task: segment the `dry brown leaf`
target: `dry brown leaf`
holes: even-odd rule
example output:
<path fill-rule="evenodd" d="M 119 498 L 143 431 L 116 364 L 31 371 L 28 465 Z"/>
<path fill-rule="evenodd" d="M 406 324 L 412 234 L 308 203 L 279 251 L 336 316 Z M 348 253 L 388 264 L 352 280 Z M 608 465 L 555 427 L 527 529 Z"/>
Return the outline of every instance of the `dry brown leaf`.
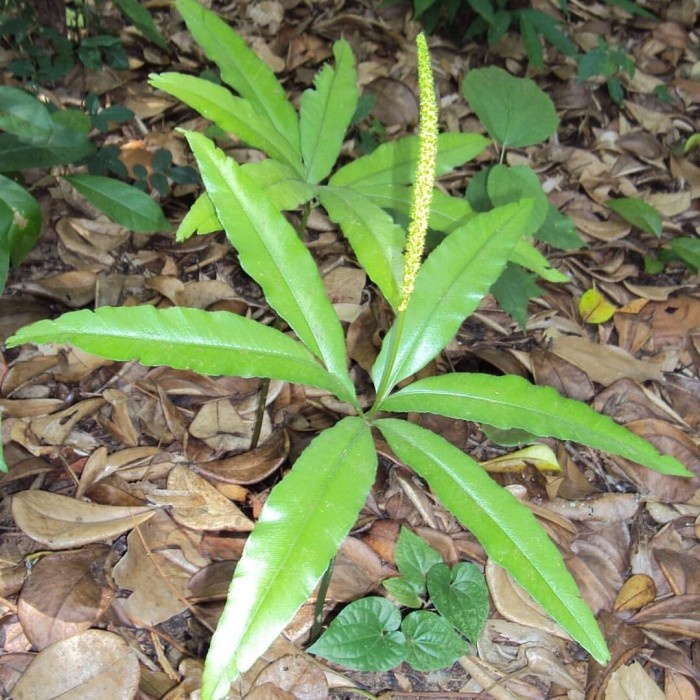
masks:
<path fill-rule="evenodd" d="M 218 451 L 241 451 L 249 449 L 254 423 L 254 414 L 241 415 L 227 398 L 223 400 L 207 402 L 199 411 L 189 427 L 190 434 L 204 442 L 209 446 Z M 263 419 L 260 440 L 265 441 L 271 433 L 271 425 L 269 417 L 266 411 Z"/>
<path fill-rule="evenodd" d="M 130 598 L 114 601 L 135 624 L 154 626 L 178 614 L 188 608 L 188 579 L 207 561 L 200 558 L 193 564 L 189 558 L 195 559 L 193 547 L 198 538 L 195 533 L 188 533 L 186 541 L 178 537 L 179 527 L 164 512 L 160 512 L 147 523 L 134 529 L 127 538 L 127 552 L 113 569 L 113 577 L 119 587 L 132 591 Z"/>
<path fill-rule="evenodd" d="M 0 657 L 0 687 L 10 698 L 9 693 L 32 661 L 36 658 L 36 654 L 19 652 L 17 653 L 6 653 Z"/>
<path fill-rule="evenodd" d="M 647 629 L 667 635 L 673 638 L 681 638 L 700 639 L 700 594 L 675 596 L 658 601 L 647 606 L 631 618 L 630 623 Z"/>
<path fill-rule="evenodd" d="M 544 630 L 553 635 L 565 639 L 570 639 L 569 635 L 558 625 L 551 618 L 539 604 L 535 602 L 525 590 L 517 584 L 506 570 L 489 560 L 486 565 L 485 572 L 488 587 L 495 607 L 504 618 L 540 630 Z"/>
<path fill-rule="evenodd" d="M 97 545 L 70 552 L 45 555 L 32 569 L 23 587 L 18 603 L 18 616 L 25 633 L 36 649 L 40 650 L 55 642 L 72 636 L 92 627 L 108 608 L 114 596 L 114 591 L 106 586 L 103 570 L 106 558 L 112 549 L 105 545 Z"/>
<path fill-rule="evenodd" d="M 180 493 L 181 498 L 173 502 L 172 516 L 180 524 L 194 530 L 222 530 L 248 532 L 253 529 L 254 523 L 236 506 L 213 486 L 186 466 L 178 465 L 170 472 L 167 482 L 168 490 Z M 158 492 L 151 496 L 152 501 Z"/>
<path fill-rule="evenodd" d="M 613 461 L 618 464 L 627 477 L 635 483 L 643 494 L 647 494 L 664 503 L 681 503 L 689 500 L 700 486 L 700 450 L 691 437 L 666 421 L 651 418 L 632 421 L 624 426 L 651 443 L 662 453 L 673 456 L 686 466 L 695 476 L 691 478 L 668 476 L 645 468 L 616 456 L 612 457 Z"/>
<path fill-rule="evenodd" d="M 697 688 L 690 679 L 679 673 L 668 671 L 665 674 L 664 684 L 665 700 L 697 700 Z"/>
<path fill-rule="evenodd" d="M 579 231 L 595 239 L 607 242 L 618 240 L 625 237 L 631 230 L 631 225 L 623 220 L 614 218 L 606 221 L 575 215 L 570 215 L 576 226 Z"/>
<path fill-rule="evenodd" d="M 662 382 L 664 376 L 659 366 L 652 363 L 638 360 L 622 349 L 615 346 L 597 344 L 586 338 L 573 336 L 560 336 L 553 339 L 549 348 L 551 352 L 580 368 L 589 376 L 592 381 L 608 386 L 619 379 L 626 378 L 633 379 L 640 382 L 651 380 Z"/>
<path fill-rule="evenodd" d="M 96 274 L 91 271 L 70 271 L 33 282 L 21 282 L 12 286 L 13 288 L 47 298 L 53 301 L 59 302 L 71 308 L 81 308 L 90 304 L 95 297 Z"/>
<path fill-rule="evenodd" d="M 635 662 L 627 666 L 622 666 L 613 672 L 609 680 L 605 696 L 605 700 L 641 700 L 665 700 L 664 694 L 652 680 L 639 663 Z"/>
<path fill-rule="evenodd" d="M 675 595 L 692 594 L 700 594 L 700 561 L 692 555 L 666 548 L 654 548 L 653 553 L 671 589 Z"/>
<path fill-rule="evenodd" d="M 415 94 L 404 82 L 391 78 L 378 78 L 365 86 L 365 91 L 375 94 L 376 100 L 371 112 L 372 116 L 385 125 L 402 125 L 418 122 L 418 104 Z"/>
<path fill-rule="evenodd" d="M 104 447 L 99 448 L 91 454 L 84 466 L 76 494 L 76 498 L 80 498 L 94 485 L 111 474 L 119 472 L 121 476 L 127 480 L 139 480 L 148 476 L 155 478 L 161 476 L 162 470 L 152 465 L 155 456 L 161 454 L 161 449 L 154 447 L 144 446 L 124 449 L 109 455 Z M 164 469 L 169 469 L 167 463 Z"/>
<path fill-rule="evenodd" d="M 39 653 L 13 688 L 12 694 L 13 700 L 54 700 L 58 698 L 65 700 L 132 700 L 138 691 L 139 677 L 139 664 L 136 652 L 128 646 L 124 639 L 115 634 L 99 630 L 89 630 L 69 638 L 52 644 Z"/>
<path fill-rule="evenodd" d="M 16 418 L 43 416 L 50 414 L 64 406 L 65 402 L 59 399 L 41 398 L 36 399 L 0 399 L 0 413 L 5 417 L 18 417 Z"/>
<path fill-rule="evenodd" d="M 89 416 L 106 402 L 101 398 L 94 398 L 81 401 L 63 410 L 47 416 L 34 418 L 30 423 L 30 428 L 33 434 L 47 445 L 61 445 L 65 444 L 71 432 L 77 423 Z"/>
<path fill-rule="evenodd" d="M 289 455 L 290 443 L 287 431 L 282 428 L 276 428 L 264 442 L 256 448 L 228 458 L 209 462 L 199 462 L 194 465 L 195 470 L 214 481 L 229 484 L 251 485 L 260 482 L 268 477 L 282 465 Z"/>
<path fill-rule="evenodd" d="M 48 305 L 38 303 L 34 301 L 20 299 L 16 297 L 10 298 L 0 298 L 0 342 L 4 343 L 10 335 L 14 334 L 19 329 L 36 321 L 46 318 L 50 315 L 50 309 Z"/>
<path fill-rule="evenodd" d="M 328 696 L 328 687 L 325 676 L 320 667 L 312 663 L 302 655 L 288 656 L 281 657 L 268 665 L 259 673 L 247 698 L 251 698 L 253 692 L 263 690 L 262 686 L 268 685 L 272 688 L 285 691 L 293 698 L 297 700 L 325 700 Z M 259 694 L 258 697 L 262 700 L 267 697 L 276 697 L 272 695 Z"/>
<path fill-rule="evenodd" d="M 97 221 L 86 219 L 77 219 L 64 217 L 57 222 L 56 231 L 59 237 L 59 253 L 63 262 L 80 271 L 96 272 L 110 269 L 114 264 L 115 260 L 111 252 L 126 242 L 129 238 L 129 231 L 111 222 Z"/>
<path fill-rule="evenodd" d="M 342 543 L 334 562 L 331 579 L 326 596 L 327 600 L 339 602 L 349 602 L 369 594 L 378 587 L 382 580 L 395 574 L 395 570 L 383 562 L 377 553 L 366 542 L 354 537 L 347 537 Z"/>
<path fill-rule="evenodd" d="M 36 381 L 42 374 L 55 366 L 58 362 L 58 358 L 54 355 L 36 355 L 25 361 L 16 361 L 7 371 L 2 380 L 2 391 L 4 395 L 10 395 L 24 384 L 32 380 Z"/>
<path fill-rule="evenodd" d="M 587 373 L 573 364 L 546 350 L 535 348 L 530 355 L 535 384 L 551 386 L 564 396 L 582 401 L 588 401 L 595 395 L 594 387 Z"/>
<path fill-rule="evenodd" d="M 123 507 L 107 506 L 89 503 L 46 491 L 31 490 L 15 494 L 12 499 L 12 515 L 18 527 L 30 537 L 51 549 L 65 549 L 107 540 L 112 540 L 136 525 L 144 522 L 154 515 L 155 511 L 152 507 Z"/>
<path fill-rule="evenodd" d="M 656 597 L 656 588 L 652 578 L 644 574 L 636 574 L 627 579 L 622 587 L 618 592 L 615 601 L 613 610 L 618 611 L 622 611 L 637 610 L 652 602 Z"/>
<path fill-rule="evenodd" d="M 366 283 L 366 274 L 362 269 L 353 267 L 337 267 L 323 277 L 324 287 L 341 321 L 351 323 L 359 316 L 361 309 L 360 305 L 364 288 Z"/>

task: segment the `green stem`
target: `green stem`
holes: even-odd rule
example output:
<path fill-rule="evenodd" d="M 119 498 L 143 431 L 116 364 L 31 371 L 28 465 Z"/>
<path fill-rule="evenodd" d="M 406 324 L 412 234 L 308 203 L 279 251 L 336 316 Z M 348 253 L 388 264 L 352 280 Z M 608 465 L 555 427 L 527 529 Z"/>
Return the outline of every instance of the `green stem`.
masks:
<path fill-rule="evenodd" d="M 397 314 L 390 336 L 388 357 L 384 372 L 383 372 L 374 402 L 367 415 L 367 419 L 371 420 L 380 409 L 381 405 L 386 397 L 393 388 L 393 384 L 391 384 L 391 378 L 402 336 L 405 317 L 405 311 L 401 310 Z"/>
<path fill-rule="evenodd" d="M 321 580 L 314 608 L 314 617 L 310 635 L 310 643 L 314 643 L 320 635 L 324 617 L 323 610 L 326 596 L 332 575 L 334 564 L 334 557 L 330 562 Z"/>
<path fill-rule="evenodd" d="M 310 201 L 304 204 L 298 232 L 299 237 L 304 240 L 306 236 L 307 226 L 312 206 Z"/>
<path fill-rule="evenodd" d="M 269 393 L 270 379 L 266 377 L 261 380 L 261 382 L 256 409 L 255 419 L 255 423 L 249 449 L 251 450 L 255 449 L 258 445 L 262 427 L 267 398 Z"/>

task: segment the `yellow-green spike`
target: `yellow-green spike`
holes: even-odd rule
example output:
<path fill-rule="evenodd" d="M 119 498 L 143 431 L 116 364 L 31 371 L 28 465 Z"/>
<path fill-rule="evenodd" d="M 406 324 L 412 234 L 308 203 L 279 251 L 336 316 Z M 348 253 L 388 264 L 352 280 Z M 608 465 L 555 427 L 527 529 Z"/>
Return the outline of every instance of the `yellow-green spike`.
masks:
<path fill-rule="evenodd" d="M 428 224 L 435 177 L 435 169 L 438 135 L 438 110 L 429 52 L 425 37 L 422 32 L 417 38 L 417 55 L 420 113 L 419 153 L 413 192 L 410 220 L 407 233 L 407 240 L 404 256 L 404 266 L 400 300 L 398 308 L 399 314 L 406 309 L 414 288 L 416 277 L 420 268 Z"/>

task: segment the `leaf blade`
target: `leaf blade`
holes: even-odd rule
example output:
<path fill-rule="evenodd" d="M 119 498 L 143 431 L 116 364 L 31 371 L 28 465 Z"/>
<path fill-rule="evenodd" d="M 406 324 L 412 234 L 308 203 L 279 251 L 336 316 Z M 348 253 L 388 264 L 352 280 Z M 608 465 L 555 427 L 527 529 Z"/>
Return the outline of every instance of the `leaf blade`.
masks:
<path fill-rule="evenodd" d="M 405 237 L 404 231 L 396 225 L 388 214 L 377 207 L 363 195 L 349 188 L 333 187 L 325 187 L 319 190 L 319 198 L 332 221 L 340 225 L 343 232 L 350 243 L 359 262 L 390 304 L 395 309 L 398 305 L 403 268 L 403 258 L 402 253 Z"/>
<path fill-rule="evenodd" d="M 651 445 L 605 416 L 596 412 L 585 404 L 563 397 L 550 387 L 536 386 L 517 376 L 494 376 L 482 374 L 456 373 L 420 380 L 386 399 L 381 408 L 393 411 L 433 411 L 442 415 L 465 420 L 479 420 L 501 429 L 518 428 L 541 437 L 549 436 L 564 440 L 571 440 L 624 457 L 662 473 L 683 476 L 691 474 L 673 457 L 660 456 Z"/>
<path fill-rule="evenodd" d="M 329 184 L 335 186 L 360 187 L 372 187 L 378 185 L 411 183 L 414 179 L 418 153 L 418 136 L 410 136 L 382 144 L 370 154 L 349 163 L 338 170 L 329 180 Z M 489 145 L 489 140 L 479 134 L 466 134 L 450 132 L 438 135 L 438 152 L 436 166 L 436 177 L 445 174 L 475 157 Z"/>
<path fill-rule="evenodd" d="M 302 156 L 305 165 L 306 181 L 312 184 L 317 184 L 329 174 L 339 155 L 346 132 L 350 124 L 356 108 L 358 97 L 354 56 L 349 44 L 342 39 L 334 43 L 335 69 L 327 63 L 315 76 L 315 89 L 309 89 L 302 93 L 299 120 Z"/>
<path fill-rule="evenodd" d="M 260 189 L 232 159 L 228 158 L 208 139 L 200 134 L 187 131 L 186 136 L 198 161 L 202 177 L 217 214 L 229 239 L 238 251 L 241 264 L 248 274 L 260 284 L 268 302 L 289 324 L 300 339 L 346 387 L 346 394 L 354 395 L 354 390 L 347 368 L 345 342 L 342 327 L 325 291 L 315 262 L 291 226 Z"/>
<path fill-rule="evenodd" d="M 470 315 L 504 268 L 510 252 L 522 234 L 522 230 L 530 215 L 529 203 L 520 203 L 505 206 L 477 216 L 445 238 L 429 256 L 418 273 L 415 289 L 405 313 L 402 328 L 395 320 L 371 372 L 376 386 L 392 386 L 420 369 L 441 351 L 454 335 L 465 318 Z M 396 333 L 398 328 L 401 332 L 394 361 L 389 365 L 389 351 L 392 341 L 389 334 Z"/>
<path fill-rule="evenodd" d="M 171 227 L 159 206 L 152 198 L 137 188 L 112 178 L 89 175 L 63 176 L 70 184 L 92 204 L 101 210 L 111 219 L 118 224 L 134 231 L 146 233 L 161 231 L 169 231 Z"/>
<path fill-rule="evenodd" d="M 349 400 L 354 398 L 335 377 L 322 368 L 305 347 L 275 329 L 229 312 L 209 312 L 181 307 L 160 310 L 150 306 L 116 308 L 100 307 L 96 311 L 82 310 L 65 314 L 54 321 L 43 320 L 22 328 L 7 341 L 8 347 L 28 342 L 40 343 L 61 342 L 70 343 L 88 352 L 119 361 L 136 360 L 147 366 L 165 365 L 178 369 L 187 369 L 210 375 L 220 374 L 247 377 L 269 377 L 297 383 L 306 383 L 326 389 Z"/>
<path fill-rule="evenodd" d="M 384 598 L 374 597 L 367 597 L 352 602 L 343 609 L 331 623 L 328 629 L 307 651 L 329 660 L 357 670 L 372 671 L 386 671 L 397 666 L 404 660 L 406 653 L 404 635 L 398 631 L 401 621 L 399 609 Z"/>
<path fill-rule="evenodd" d="M 250 101 L 233 95 L 223 86 L 215 84 L 205 79 L 185 74 L 167 72 L 162 74 L 152 74 L 149 78 L 149 83 L 154 87 L 174 96 L 197 111 L 225 131 L 236 135 L 252 147 L 262 150 L 269 156 L 285 163 L 300 173 L 299 155 L 289 143 L 276 129 L 266 114 L 259 113 Z"/>
<path fill-rule="evenodd" d="M 212 641 L 203 676 L 204 697 L 217 698 L 225 696 L 233 679 L 252 665 L 289 621 L 310 594 L 342 541 L 354 523 L 373 481 L 377 460 L 369 426 L 360 418 L 347 417 L 316 438 L 302 454 L 287 477 L 272 490 L 238 564 L 232 581 L 227 604 Z"/>
<path fill-rule="evenodd" d="M 462 93 L 490 135 L 501 144 L 508 147 L 525 147 L 545 140 L 558 128 L 559 120 L 551 98 L 530 79 L 518 78 L 497 67 L 470 70 L 462 84 Z"/>
<path fill-rule="evenodd" d="M 269 67 L 248 47 L 240 36 L 211 10 L 207 10 L 195 0 L 177 0 L 176 7 L 183 17 L 191 33 L 210 59 L 218 65 L 221 71 L 222 79 L 252 104 L 256 111 L 266 116 L 280 135 L 287 140 L 292 149 L 297 154 L 300 165 L 301 155 L 298 118 L 282 87 Z"/>
<path fill-rule="evenodd" d="M 375 422 L 396 455 L 429 482 L 439 499 L 478 539 L 491 559 L 511 572 L 514 577 L 549 613 L 565 629 L 602 664 L 610 657 L 605 641 L 590 610 L 581 598 L 575 582 L 566 568 L 560 553 L 530 511 L 507 491 L 496 484 L 481 467 L 463 452 L 435 434 L 416 425 L 396 419 L 380 419 Z"/>

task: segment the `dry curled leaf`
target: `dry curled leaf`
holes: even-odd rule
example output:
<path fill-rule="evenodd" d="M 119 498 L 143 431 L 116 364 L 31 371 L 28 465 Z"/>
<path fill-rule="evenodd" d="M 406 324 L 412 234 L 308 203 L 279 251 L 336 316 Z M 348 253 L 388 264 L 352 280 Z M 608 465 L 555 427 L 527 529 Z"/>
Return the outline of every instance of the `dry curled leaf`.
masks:
<path fill-rule="evenodd" d="M 652 602 L 656 597 L 656 587 L 652 578 L 645 574 L 636 574 L 628 578 L 618 592 L 614 605 L 614 611 L 622 611 L 637 610 Z"/>
<path fill-rule="evenodd" d="M 174 519 L 180 524 L 195 530 L 222 530 L 250 532 L 253 528 L 253 522 L 235 505 L 204 479 L 185 466 L 178 465 L 169 474 L 167 484 L 169 490 L 181 493 L 184 499 L 174 503 L 172 514 Z"/>
<path fill-rule="evenodd" d="M 25 534 L 51 549 L 65 549 L 113 539 L 153 516 L 155 510 L 150 507 L 125 507 L 101 505 L 81 501 L 54 493 L 34 490 L 21 492 L 13 496 L 12 505 L 12 514 L 17 525 Z"/>

